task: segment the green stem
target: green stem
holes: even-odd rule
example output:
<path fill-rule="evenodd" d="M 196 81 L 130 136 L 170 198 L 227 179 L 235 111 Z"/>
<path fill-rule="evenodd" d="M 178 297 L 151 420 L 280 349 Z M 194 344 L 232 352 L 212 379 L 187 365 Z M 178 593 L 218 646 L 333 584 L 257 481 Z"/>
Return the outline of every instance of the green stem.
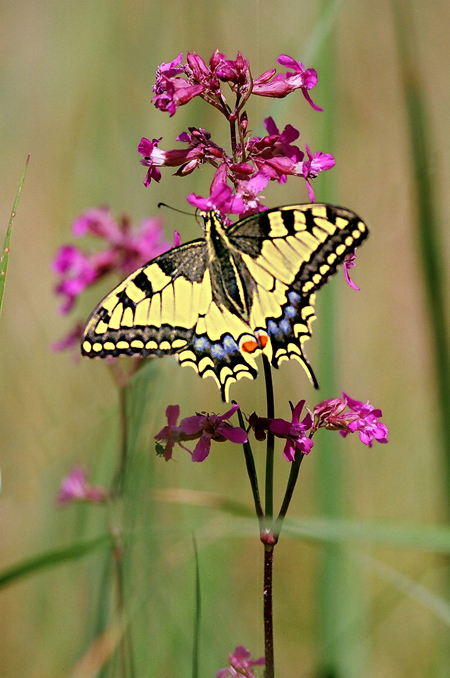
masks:
<path fill-rule="evenodd" d="M 277 518 L 274 524 L 273 531 L 274 536 L 277 541 L 281 530 L 283 521 L 285 517 L 289 507 L 298 478 L 301 463 L 305 455 L 298 450 L 297 450 L 295 458 L 291 465 L 291 468 L 286 490 L 281 508 Z"/>
<path fill-rule="evenodd" d="M 264 514 L 261 503 L 257 476 L 253 453 L 249 442 L 247 441 L 243 446 L 248 476 L 250 481 L 255 507 L 256 514 L 259 522 L 260 532 L 264 529 Z M 237 412 L 238 417 L 241 428 L 245 429 L 245 424 L 243 416 L 239 408 Z"/>
<path fill-rule="evenodd" d="M 113 481 L 112 492 L 112 497 L 116 499 L 122 496 L 124 488 L 124 480 L 127 463 L 127 444 L 128 432 L 127 409 L 127 393 L 126 386 L 119 386 L 119 402 L 120 424 L 120 458 L 118 467 Z"/>
<path fill-rule="evenodd" d="M 267 434 L 266 470 L 265 483 L 265 512 L 267 524 L 273 520 L 273 485 L 274 463 L 274 435 L 269 430 Z M 270 420 L 274 418 L 274 399 L 273 386 L 270 362 L 264 353 L 263 360 L 265 378 L 267 402 L 267 416 Z"/>

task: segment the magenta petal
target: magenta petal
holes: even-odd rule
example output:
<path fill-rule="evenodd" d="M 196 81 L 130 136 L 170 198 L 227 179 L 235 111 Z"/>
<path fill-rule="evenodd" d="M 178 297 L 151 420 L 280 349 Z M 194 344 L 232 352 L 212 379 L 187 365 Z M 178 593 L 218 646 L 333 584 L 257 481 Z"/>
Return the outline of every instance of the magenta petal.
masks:
<path fill-rule="evenodd" d="M 230 441 L 237 444 L 242 444 L 248 442 L 248 436 L 246 432 L 242 428 L 238 427 L 232 427 L 224 425 L 218 429 L 218 433 Z"/>
<path fill-rule="evenodd" d="M 299 70 L 299 64 L 296 60 L 291 57 L 287 55 L 282 54 L 277 58 L 277 62 L 281 65 L 289 68 L 293 68 L 297 73 Z"/>
<path fill-rule="evenodd" d="M 323 112 L 323 109 L 314 103 L 311 98 L 308 92 L 305 88 L 302 88 L 302 92 L 304 96 L 307 101 L 311 106 L 313 109 L 319 112 Z"/>
<path fill-rule="evenodd" d="M 277 436 L 281 437 L 288 436 L 291 431 L 291 423 L 286 421 L 282 419 L 275 419 L 270 422 L 269 428 L 272 433 Z"/>
<path fill-rule="evenodd" d="M 309 454 L 309 453 L 314 445 L 314 442 L 309 438 L 305 436 L 300 439 L 296 441 L 297 446 L 299 450 L 303 452 L 305 454 Z"/>
<path fill-rule="evenodd" d="M 300 419 L 300 417 L 303 407 L 305 403 L 305 400 L 301 400 L 295 407 L 292 414 L 292 423 L 298 423 Z"/>
<path fill-rule="evenodd" d="M 269 175 L 262 170 L 256 173 L 248 182 L 247 186 L 251 193 L 255 194 L 261 191 L 266 187 L 270 180 Z"/>
<path fill-rule="evenodd" d="M 239 408 L 240 407 L 239 404 L 233 404 L 233 405 L 229 411 L 228 411 L 224 414 L 220 416 L 220 420 L 226 420 L 230 418 Z"/>
<path fill-rule="evenodd" d="M 307 178 L 306 181 L 308 192 L 310 202 L 314 203 L 315 201 L 315 195 L 311 184 Z"/>
<path fill-rule="evenodd" d="M 180 409 L 179 405 L 175 405 L 173 406 L 168 406 L 166 409 L 166 415 L 169 427 L 171 426 L 175 426 L 177 422 L 180 413 Z"/>
<path fill-rule="evenodd" d="M 175 443 L 175 441 L 171 439 L 170 438 L 167 442 L 163 455 L 165 460 L 168 461 L 172 458 L 173 450 Z"/>
<path fill-rule="evenodd" d="M 346 281 L 354 290 L 359 291 L 360 289 L 351 279 L 349 274 L 349 270 L 350 266 L 346 265 L 346 263 L 344 260 L 344 276 Z"/>
<path fill-rule="evenodd" d="M 279 131 L 272 117 L 269 117 L 264 120 L 264 125 L 269 135 L 278 135 Z"/>
<path fill-rule="evenodd" d="M 191 192 L 186 198 L 189 203 L 195 207 L 203 211 L 209 211 L 210 207 L 207 199 L 200 196 L 198 196 Z"/>
<path fill-rule="evenodd" d="M 283 453 L 283 454 L 286 459 L 286 460 L 291 462 L 294 461 L 295 457 L 295 447 L 292 441 L 293 440 L 287 439 Z"/>
<path fill-rule="evenodd" d="M 211 442 L 211 437 L 204 434 L 200 439 L 197 444 L 192 454 L 192 462 L 201 462 L 209 455 Z"/>
<path fill-rule="evenodd" d="M 142 138 L 138 146 L 138 151 L 141 155 L 146 156 L 150 156 L 153 149 L 153 144 L 150 140 L 146 138 Z"/>
<path fill-rule="evenodd" d="M 203 429 L 206 419 L 204 416 L 191 416 L 183 419 L 180 423 L 180 428 L 182 432 L 188 435 L 192 435 L 198 433 Z"/>

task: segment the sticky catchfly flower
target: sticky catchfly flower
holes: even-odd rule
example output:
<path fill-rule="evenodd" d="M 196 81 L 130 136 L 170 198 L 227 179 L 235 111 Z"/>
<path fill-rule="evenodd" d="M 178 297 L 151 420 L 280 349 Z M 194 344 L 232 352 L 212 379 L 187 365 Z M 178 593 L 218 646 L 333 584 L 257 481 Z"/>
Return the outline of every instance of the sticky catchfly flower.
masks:
<path fill-rule="evenodd" d="M 270 424 L 270 431 L 276 436 L 282 438 L 286 438 L 286 442 L 283 454 L 288 461 L 294 461 L 297 450 L 304 454 L 308 454 L 313 446 L 313 442 L 307 434 L 307 431 L 311 429 L 313 421 L 308 411 L 302 422 L 300 422 L 300 417 L 305 401 L 301 400 L 295 407 L 292 413 L 292 421 L 288 422 L 282 419 L 273 419 Z"/>
<path fill-rule="evenodd" d="M 249 651 L 243 646 L 237 646 L 233 653 L 229 653 L 229 666 L 216 672 L 215 678 L 255 678 L 255 676 L 251 669 L 254 666 L 265 664 L 265 659 L 261 658 L 253 660 Z"/>
<path fill-rule="evenodd" d="M 192 461 L 197 462 L 203 461 L 209 454 L 212 440 L 219 442 L 223 442 L 227 440 L 234 443 L 241 444 L 247 442 L 248 438 L 247 434 L 242 428 L 232 426 L 227 420 L 239 409 L 239 405 L 235 404 L 229 411 L 222 415 L 201 413 L 194 416 L 183 419 L 180 424 L 181 431 L 187 435 L 200 438 L 192 454 Z"/>
<path fill-rule="evenodd" d="M 73 501 L 80 501 L 94 503 L 102 503 L 106 501 L 108 497 L 108 490 L 104 487 L 91 485 L 87 480 L 90 471 L 85 467 L 74 467 L 69 474 L 62 481 L 60 489 L 55 502 L 59 505 L 65 505 Z"/>

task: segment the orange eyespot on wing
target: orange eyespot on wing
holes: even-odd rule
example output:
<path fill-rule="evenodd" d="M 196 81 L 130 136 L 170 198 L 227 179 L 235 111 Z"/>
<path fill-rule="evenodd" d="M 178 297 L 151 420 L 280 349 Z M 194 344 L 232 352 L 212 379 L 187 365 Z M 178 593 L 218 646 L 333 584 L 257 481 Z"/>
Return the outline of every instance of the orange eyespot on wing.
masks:
<path fill-rule="evenodd" d="M 260 346 L 257 340 L 245 337 L 240 343 L 240 348 L 241 352 L 251 354 L 253 354 L 255 351 L 260 349 Z"/>

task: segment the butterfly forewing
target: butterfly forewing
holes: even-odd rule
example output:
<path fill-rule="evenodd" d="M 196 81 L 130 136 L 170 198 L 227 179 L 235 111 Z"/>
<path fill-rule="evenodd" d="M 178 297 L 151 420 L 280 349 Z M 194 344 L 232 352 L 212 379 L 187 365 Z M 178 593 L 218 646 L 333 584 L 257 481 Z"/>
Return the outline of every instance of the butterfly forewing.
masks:
<path fill-rule="evenodd" d="M 317 382 L 303 351 L 303 344 L 311 335 L 315 292 L 335 273 L 338 266 L 368 235 L 367 228 L 358 216 L 346 209 L 327 205 L 309 204 L 276 208 L 241 220 L 227 229 L 212 212 L 206 218 L 206 238 L 187 243 L 158 257 L 128 277 L 98 305 L 87 323 L 81 351 L 90 358 L 122 355 L 160 356 L 178 353 L 180 364 L 192 366 L 202 377 L 212 376 L 218 384 L 223 398 L 227 400 L 230 384 L 243 377 L 254 378 L 258 372 L 253 358 L 263 349 L 275 367 L 292 357 L 300 362 L 316 386 Z"/>

